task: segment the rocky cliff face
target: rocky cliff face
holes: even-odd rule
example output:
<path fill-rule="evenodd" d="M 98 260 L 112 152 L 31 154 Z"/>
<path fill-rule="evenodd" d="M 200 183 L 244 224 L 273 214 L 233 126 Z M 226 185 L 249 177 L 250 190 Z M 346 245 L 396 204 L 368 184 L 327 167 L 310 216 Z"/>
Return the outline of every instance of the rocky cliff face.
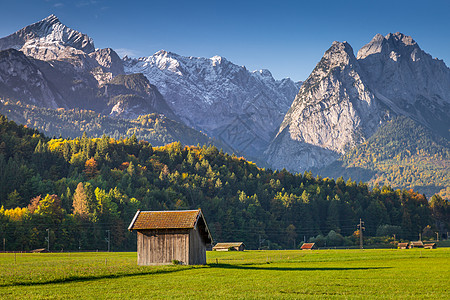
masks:
<path fill-rule="evenodd" d="M 359 50 L 357 55 L 358 61 L 364 71 L 367 78 L 367 83 L 376 96 L 397 114 L 406 116 L 435 131 L 446 138 L 450 138 L 450 118 L 449 114 L 450 108 L 450 70 L 442 60 L 436 59 L 422 50 L 416 42 L 410 37 L 400 33 L 393 33 L 384 37 L 378 34 L 366 45 Z"/>
<path fill-rule="evenodd" d="M 65 53 L 78 53 L 91 53 L 95 51 L 94 42 L 86 35 L 71 29 L 61 23 L 55 15 L 51 15 L 40 21 L 30 25 L 4 38 L 0 39 L 0 51 L 11 48 L 23 51 L 26 55 L 35 57 L 44 60 L 49 60 L 59 58 Z"/>
<path fill-rule="evenodd" d="M 429 127 L 448 135 L 449 124 L 450 83 L 449 70 L 442 61 L 436 60 L 421 50 L 412 38 L 396 32 L 385 37 L 378 35 L 360 50 L 356 58 L 349 43 L 334 42 L 301 88 L 279 129 L 277 135 L 266 152 L 269 164 L 276 168 L 285 168 L 296 171 L 327 165 L 348 149 L 364 141 L 373 134 L 382 123 L 396 115 L 405 115 Z"/>
<path fill-rule="evenodd" d="M 108 98 L 108 111 L 110 115 L 125 118 L 136 118 L 144 112 L 158 112 L 163 114 L 170 119 L 178 121 L 177 117 L 173 112 L 155 86 L 151 84 L 148 80 L 141 72 L 137 74 L 125 75 L 119 75 L 114 78 L 107 84 L 102 87 L 104 96 Z"/>
<path fill-rule="evenodd" d="M 0 50 L 13 48 L 24 53 L 34 68 L 40 72 L 51 88 L 48 92 L 56 95 L 45 100 L 40 93 L 29 97 L 24 101 L 31 104 L 36 102 L 48 107 L 60 107 L 88 109 L 124 118 L 134 118 L 141 114 L 162 113 L 171 119 L 178 120 L 225 142 L 228 148 L 252 158 L 260 156 L 268 146 L 300 86 L 289 79 L 275 80 L 268 70 L 250 72 L 244 67 L 238 66 L 218 56 L 209 59 L 205 58 L 185 57 L 165 51 L 161 51 L 149 57 L 138 59 L 120 59 L 112 49 L 95 49 L 92 39 L 87 36 L 62 24 L 56 16 L 52 15 L 42 20 L 28 26 L 7 37 L 0 39 Z M 135 73 L 142 73 L 147 77 L 145 81 Z M 125 67 L 127 76 L 123 76 Z"/>
<path fill-rule="evenodd" d="M 111 49 L 95 49 L 93 40 L 85 34 L 81 33 L 66 26 L 54 15 L 50 16 L 40 21 L 30 25 L 6 37 L 0 39 L 0 50 L 4 50 L 12 48 L 23 52 L 26 56 L 43 61 L 55 61 L 59 62 L 63 61 L 68 63 L 73 67 L 73 71 L 92 76 L 97 80 L 98 84 L 102 84 L 111 79 L 113 76 L 124 73 L 121 60 L 115 52 Z"/>
<path fill-rule="evenodd" d="M 28 58 L 22 52 L 12 49 L 0 51 L 0 95 L 5 100 L 12 99 L 16 100 L 20 98 L 22 102 L 39 106 L 54 108 L 67 106 L 61 96 L 51 82 L 46 78 L 42 72 L 33 62 L 33 60 Z"/>
<path fill-rule="evenodd" d="M 142 72 L 158 89 L 167 101 L 175 113 L 187 124 L 205 132 L 212 136 L 222 140 L 232 148 L 251 157 L 259 156 L 269 144 L 300 86 L 289 79 L 285 79 L 280 81 L 274 80 L 270 72 L 266 70 L 250 72 L 244 67 L 238 66 L 219 56 L 209 58 L 186 57 L 164 51 L 160 51 L 146 58 L 134 59 L 124 58 L 125 72 L 130 73 Z"/>

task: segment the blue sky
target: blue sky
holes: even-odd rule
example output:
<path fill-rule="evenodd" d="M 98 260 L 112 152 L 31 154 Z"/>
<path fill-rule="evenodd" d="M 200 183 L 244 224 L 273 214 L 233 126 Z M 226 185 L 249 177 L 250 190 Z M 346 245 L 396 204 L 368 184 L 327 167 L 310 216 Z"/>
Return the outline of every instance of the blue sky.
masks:
<path fill-rule="evenodd" d="M 244 65 L 251 70 L 268 68 L 277 80 L 288 76 L 294 80 L 305 80 L 309 74 L 333 41 L 349 41 L 355 52 L 377 33 L 386 34 L 399 31 L 413 37 L 426 52 L 445 61 L 448 66 L 450 62 L 450 1 L 387 1 L 383 0 L 373 1 L 362 0 L 356 1 L 282 1 L 247 1 L 241 0 L 205 1 L 187 0 L 157 1 L 71 0 L 20 0 L 10 1 L 0 0 L 0 37 L 5 36 L 27 25 L 40 20 L 53 13 L 65 24 L 92 37 L 97 48 L 110 47 L 136 57 L 150 55 L 162 49 L 188 56 L 210 57 L 220 55 L 239 65 Z"/>

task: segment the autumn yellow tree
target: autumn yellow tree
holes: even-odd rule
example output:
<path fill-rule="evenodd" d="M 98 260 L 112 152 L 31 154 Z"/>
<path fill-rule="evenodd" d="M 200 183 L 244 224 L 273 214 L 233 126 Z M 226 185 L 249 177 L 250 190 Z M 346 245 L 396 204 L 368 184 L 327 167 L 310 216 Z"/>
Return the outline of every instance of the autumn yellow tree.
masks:
<path fill-rule="evenodd" d="M 89 211 L 87 197 L 82 181 L 77 186 L 73 196 L 73 211 L 74 215 L 76 215 L 82 218 L 87 218 L 89 214 Z"/>
<path fill-rule="evenodd" d="M 98 164 L 97 162 L 93 157 L 85 162 L 85 169 L 84 171 L 86 175 L 88 178 L 92 178 L 99 174 L 98 168 Z"/>

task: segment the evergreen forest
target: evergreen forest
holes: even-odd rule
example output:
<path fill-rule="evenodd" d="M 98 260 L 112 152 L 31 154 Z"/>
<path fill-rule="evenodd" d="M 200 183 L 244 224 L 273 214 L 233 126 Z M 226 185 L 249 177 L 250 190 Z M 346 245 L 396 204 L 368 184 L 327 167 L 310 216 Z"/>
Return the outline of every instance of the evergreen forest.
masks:
<path fill-rule="evenodd" d="M 315 176 L 310 172 L 298 174 L 261 168 L 244 158 L 229 154 L 211 145 L 186 146 L 179 142 L 158 146 L 137 138 L 135 133 L 126 137 L 114 136 L 88 137 L 86 133 L 76 138 L 50 138 L 36 130 L 17 124 L 0 114 L 0 234 L 6 250 L 28 250 L 47 247 L 46 237 L 49 237 L 50 251 L 83 250 L 107 250 L 106 239 L 110 233 L 112 251 L 135 250 L 137 234 L 128 232 L 127 228 L 137 210 L 202 209 L 215 242 L 243 241 L 249 249 L 267 248 L 271 249 L 296 248 L 304 240 L 316 241 L 321 246 L 342 246 L 357 243 L 359 233 L 356 226 L 361 218 L 365 223 L 364 236 L 391 239 L 395 233 L 397 239 L 416 240 L 419 234 L 435 238 L 435 231 L 444 232 L 449 229 L 450 212 L 449 201 L 436 194 L 429 198 L 412 190 L 397 190 L 377 184 L 371 189 L 366 183 Z"/>

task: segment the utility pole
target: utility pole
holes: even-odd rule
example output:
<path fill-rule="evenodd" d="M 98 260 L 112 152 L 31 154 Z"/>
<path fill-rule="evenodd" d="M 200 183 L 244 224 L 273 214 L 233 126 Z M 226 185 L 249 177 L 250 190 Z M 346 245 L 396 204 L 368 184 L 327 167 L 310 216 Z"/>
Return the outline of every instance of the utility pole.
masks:
<path fill-rule="evenodd" d="M 108 252 L 110 252 L 110 230 L 106 230 L 108 237 L 106 238 L 105 239 L 108 245 Z"/>
<path fill-rule="evenodd" d="M 363 227 L 364 223 L 360 217 L 360 221 L 358 225 L 357 226 L 358 230 L 359 228 L 360 244 L 360 249 L 363 249 L 363 232 L 365 229 L 365 227 Z"/>
<path fill-rule="evenodd" d="M 47 249 L 50 253 L 50 242 L 49 231 L 50 233 L 49 229 L 46 229 L 47 233 L 47 237 L 45 239 L 47 242 Z"/>
<path fill-rule="evenodd" d="M 261 234 L 259 234 L 259 250 L 261 250 L 262 246 L 263 242 L 264 244 L 265 239 L 261 239 Z"/>

